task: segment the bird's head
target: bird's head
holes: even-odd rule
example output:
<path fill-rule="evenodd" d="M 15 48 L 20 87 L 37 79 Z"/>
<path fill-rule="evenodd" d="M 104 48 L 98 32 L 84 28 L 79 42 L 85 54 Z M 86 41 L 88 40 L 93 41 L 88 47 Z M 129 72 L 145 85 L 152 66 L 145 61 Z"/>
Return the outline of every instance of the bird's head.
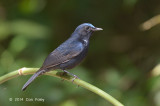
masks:
<path fill-rule="evenodd" d="M 84 23 L 80 25 L 75 29 L 75 32 L 81 35 L 91 35 L 93 32 L 103 30 L 102 28 L 98 28 L 89 23 Z"/>

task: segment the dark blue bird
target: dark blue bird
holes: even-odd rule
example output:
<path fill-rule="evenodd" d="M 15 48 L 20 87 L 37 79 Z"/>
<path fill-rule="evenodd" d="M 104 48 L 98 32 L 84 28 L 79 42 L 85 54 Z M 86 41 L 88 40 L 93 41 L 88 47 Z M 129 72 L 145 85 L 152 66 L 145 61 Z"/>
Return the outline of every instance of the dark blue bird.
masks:
<path fill-rule="evenodd" d="M 88 50 L 89 42 L 90 37 L 94 31 L 98 31 L 103 30 L 102 28 L 98 28 L 93 26 L 92 24 L 88 23 L 84 23 L 80 25 L 79 25 L 72 34 L 70 38 L 63 43 L 48 55 L 48 56 L 45 60 L 41 68 L 25 83 L 22 89 L 24 91 L 35 78 L 42 74 L 51 70 L 60 69 L 67 73 L 70 73 L 65 69 L 71 69 L 80 63 L 84 58 L 85 57 Z M 77 76 L 72 74 L 74 77 L 74 79 L 78 77 Z"/>

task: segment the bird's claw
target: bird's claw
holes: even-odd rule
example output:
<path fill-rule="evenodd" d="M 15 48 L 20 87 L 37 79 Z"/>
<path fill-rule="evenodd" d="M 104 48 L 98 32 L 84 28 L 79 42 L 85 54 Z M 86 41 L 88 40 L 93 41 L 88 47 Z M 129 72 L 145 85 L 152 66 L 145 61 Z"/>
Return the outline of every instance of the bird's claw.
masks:
<path fill-rule="evenodd" d="M 77 76 L 75 74 L 73 80 L 72 78 L 72 83 L 73 83 L 75 79 L 81 79 Z"/>

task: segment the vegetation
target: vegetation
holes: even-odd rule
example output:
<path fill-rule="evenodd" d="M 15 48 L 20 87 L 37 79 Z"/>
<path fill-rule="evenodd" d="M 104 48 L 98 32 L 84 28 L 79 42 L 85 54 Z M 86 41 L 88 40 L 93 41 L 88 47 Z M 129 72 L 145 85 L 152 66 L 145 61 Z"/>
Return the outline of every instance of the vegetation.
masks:
<path fill-rule="evenodd" d="M 46 56 L 59 45 L 66 40 L 77 26 L 82 23 L 87 22 L 91 23 L 95 26 L 103 28 L 103 30 L 97 33 L 95 32 L 91 38 L 89 51 L 85 60 L 77 67 L 69 71 L 79 77 L 83 80 L 100 88 L 117 99 L 119 101 L 126 106 L 160 106 L 160 48 L 159 49 L 160 41 L 160 29 L 159 22 L 160 18 L 159 14 L 160 8 L 160 1 L 156 0 L 99 0 L 101 1 L 93 0 L 61 0 L 57 1 L 45 0 L 20 0 L 22 1 L 1 0 L 0 3 L 0 77 L 8 73 L 23 67 L 34 68 L 39 68 L 42 64 Z M 77 87 L 75 84 L 69 83 L 66 81 L 62 82 L 60 79 L 48 76 L 41 76 L 32 83 L 25 92 L 20 91 L 22 87 L 31 75 L 21 76 L 8 81 L 0 85 L 0 106 L 17 105 L 15 106 L 31 105 L 73 106 L 111 106 L 113 105 L 93 93 L 81 87 Z M 27 99 L 43 98 L 45 102 L 35 101 L 37 102 L 21 100 L 24 99 L 29 98 Z"/>

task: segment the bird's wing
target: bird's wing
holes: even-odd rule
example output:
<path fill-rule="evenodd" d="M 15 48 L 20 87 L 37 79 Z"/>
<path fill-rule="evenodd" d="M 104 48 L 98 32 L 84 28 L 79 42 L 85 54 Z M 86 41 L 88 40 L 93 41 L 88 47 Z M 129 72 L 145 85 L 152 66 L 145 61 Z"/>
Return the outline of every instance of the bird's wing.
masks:
<path fill-rule="evenodd" d="M 75 42 L 77 41 L 73 42 L 72 42 L 68 44 L 67 42 L 62 44 L 52 52 L 51 52 L 45 60 L 43 64 L 42 68 L 50 68 L 58 65 L 62 63 L 64 63 L 68 61 L 76 56 L 77 56 L 82 52 L 84 48 L 82 43 L 80 42 Z"/>

